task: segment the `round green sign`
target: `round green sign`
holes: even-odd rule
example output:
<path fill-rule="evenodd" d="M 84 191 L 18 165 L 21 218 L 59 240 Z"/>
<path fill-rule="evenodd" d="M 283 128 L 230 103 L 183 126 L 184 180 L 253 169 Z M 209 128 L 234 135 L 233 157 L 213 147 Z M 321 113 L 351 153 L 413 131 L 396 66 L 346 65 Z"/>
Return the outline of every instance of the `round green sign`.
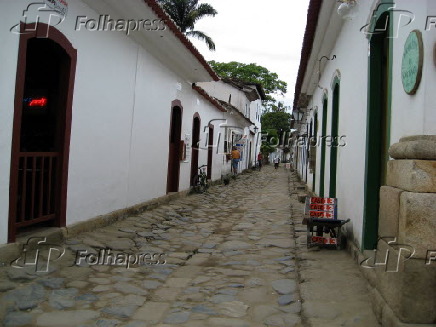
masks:
<path fill-rule="evenodd" d="M 409 35 L 405 43 L 404 48 L 401 71 L 402 81 L 403 87 L 406 93 L 411 95 L 415 94 L 419 86 L 421 79 L 422 74 L 423 56 L 423 48 L 422 35 L 420 31 L 414 29 Z"/>

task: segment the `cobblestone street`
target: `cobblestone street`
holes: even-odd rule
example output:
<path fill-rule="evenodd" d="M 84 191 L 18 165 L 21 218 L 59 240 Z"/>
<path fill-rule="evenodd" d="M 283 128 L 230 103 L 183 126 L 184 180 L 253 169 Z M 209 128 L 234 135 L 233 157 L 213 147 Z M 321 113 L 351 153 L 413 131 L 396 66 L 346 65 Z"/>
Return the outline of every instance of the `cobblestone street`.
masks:
<path fill-rule="evenodd" d="M 24 268 L 4 267 L 0 269 L 0 315 L 3 326 L 124 326 L 133 327 L 156 326 L 164 327 L 175 326 L 203 327 L 208 326 L 232 327 L 283 326 L 378 326 L 371 309 L 364 282 L 356 265 L 346 251 L 306 249 L 305 228 L 301 223 L 303 205 L 297 201 L 293 175 L 282 167 L 276 170 L 268 166 L 261 171 L 243 174 L 226 186 L 222 185 L 211 187 L 208 193 L 183 197 L 104 228 L 65 240 L 66 252 L 58 262 L 50 262 L 49 273 L 35 272 L 35 265 Z M 140 253 L 147 264 L 139 266 L 133 261 Z M 118 253 L 120 266 L 106 264 Z M 128 259 L 129 265 L 122 259 L 124 254 L 132 254 Z M 143 254 L 163 254 L 152 257 Z"/>

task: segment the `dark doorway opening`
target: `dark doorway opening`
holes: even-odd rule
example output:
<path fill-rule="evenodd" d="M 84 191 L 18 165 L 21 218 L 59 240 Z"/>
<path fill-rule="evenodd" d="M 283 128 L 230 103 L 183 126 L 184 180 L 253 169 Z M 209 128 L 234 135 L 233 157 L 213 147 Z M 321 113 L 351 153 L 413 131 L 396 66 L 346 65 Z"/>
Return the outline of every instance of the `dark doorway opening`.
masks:
<path fill-rule="evenodd" d="M 389 12 L 384 12 L 377 21 L 375 28 L 378 32 L 373 34 L 370 41 L 369 74 L 368 112 L 367 116 L 366 147 L 365 188 L 364 224 L 363 237 L 363 249 L 373 249 L 377 247 L 378 233 L 379 197 L 380 187 L 385 184 L 387 162 L 389 158 L 388 153 L 390 121 L 390 71 L 392 63 L 390 59 L 390 51 L 391 43 L 390 32 L 392 24 L 391 20 L 391 16 Z M 385 26 L 389 26 L 388 30 Z"/>
<path fill-rule="evenodd" d="M 311 159 L 313 175 L 312 186 L 312 192 L 316 193 L 316 175 L 317 177 L 316 170 L 316 166 L 317 160 L 316 156 L 318 137 L 318 114 L 319 113 L 315 112 L 314 116 L 312 134 L 311 143 L 315 142 L 315 146 L 311 145 Z"/>
<path fill-rule="evenodd" d="M 327 122 L 328 105 L 328 101 L 327 97 L 324 97 L 323 101 L 322 122 L 321 141 L 321 154 L 320 175 L 320 180 L 319 195 L 320 197 L 324 197 L 325 178 L 325 174 L 326 144 Z"/>
<path fill-rule="evenodd" d="M 208 151 L 207 170 L 207 177 L 209 180 L 212 179 L 212 172 L 213 158 L 214 138 L 214 127 L 210 125 L 208 131 Z"/>
<path fill-rule="evenodd" d="M 200 131 L 200 125 L 201 123 L 199 115 L 196 113 L 194 116 L 193 120 L 192 131 L 192 147 L 191 164 L 190 185 L 193 186 L 196 178 L 195 177 L 198 173 L 198 165 L 199 153 Z"/>
<path fill-rule="evenodd" d="M 48 30 L 49 37 L 38 37 L 38 29 L 34 29 L 34 33 L 21 35 L 18 62 L 15 98 L 15 106 L 11 164 L 9 226 L 8 242 L 14 242 L 17 232 L 25 229 L 48 226 L 65 226 L 67 182 L 71 124 L 71 115 L 77 53 L 67 39 L 56 29 L 42 25 L 37 27 Z M 32 24 L 23 26 L 30 31 Z"/>
<path fill-rule="evenodd" d="M 337 157 L 339 141 L 338 133 L 339 123 L 339 104 L 340 88 L 339 83 L 335 83 L 333 91 L 332 115 L 331 130 L 331 136 L 333 141 L 330 148 L 330 176 L 329 197 L 334 198 L 336 197 L 337 175 Z"/>
<path fill-rule="evenodd" d="M 179 186 L 180 167 L 181 153 L 181 145 L 180 147 L 181 139 L 182 115 L 182 109 L 180 101 L 177 100 L 173 102 L 171 117 L 170 137 L 169 144 L 168 174 L 167 179 L 167 193 L 174 192 L 178 192 Z"/>

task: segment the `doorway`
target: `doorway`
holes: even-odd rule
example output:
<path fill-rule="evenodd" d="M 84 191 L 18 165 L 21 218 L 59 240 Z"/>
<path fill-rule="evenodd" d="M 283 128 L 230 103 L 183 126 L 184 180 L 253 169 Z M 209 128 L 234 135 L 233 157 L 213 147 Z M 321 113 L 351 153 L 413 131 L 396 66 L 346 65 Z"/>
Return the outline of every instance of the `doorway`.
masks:
<path fill-rule="evenodd" d="M 316 169 L 316 165 L 317 161 L 316 159 L 317 149 L 318 143 L 317 145 L 318 139 L 318 114 L 319 113 L 315 112 L 314 116 L 312 134 L 312 138 L 310 139 L 312 156 L 312 161 L 311 159 L 312 165 L 313 176 L 312 183 L 312 190 L 315 194 L 316 190 L 316 176 L 317 178 Z M 314 143 L 315 145 L 312 144 Z"/>
<path fill-rule="evenodd" d="M 181 103 L 178 99 L 172 102 L 171 120 L 170 127 L 169 150 L 168 168 L 167 181 L 167 193 L 174 192 L 178 192 L 179 188 L 180 165 L 181 155 L 181 140 L 182 118 L 182 108 Z"/>
<path fill-rule="evenodd" d="M 195 181 L 195 177 L 198 173 L 198 165 L 199 153 L 200 131 L 200 127 L 201 121 L 198 113 L 197 112 L 194 116 L 193 120 L 192 129 L 192 147 L 191 164 L 190 185 L 194 186 Z"/>
<path fill-rule="evenodd" d="M 322 128 L 320 140 L 321 140 L 321 153 L 320 174 L 320 180 L 319 195 L 320 197 L 324 197 L 325 174 L 325 169 L 326 147 L 326 139 L 325 141 L 327 130 L 327 120 L 328 104 L 328 100 L 326 96 L 323 99 L 322 123 Z"/>
<path fill-rule="evenodd" d="M 209 125 L 208 134 L 208 151 L 207 170 L 207 179 L 211 180 L 212 178 L 212 172 L 213 158 L 214 138 L 214 127 L 211 125 Z"/>
<path fill-rule="evenodd" d="M 53 27 L 40 23 L 37 27 L 33 24 L 21 24 L 22 30 L 34 30 L 29 34 L 22 34 L 20 38 L 15 95 L 14 121 L 12 141 L 10 188 L 9 230 L 8 241 L 15 242 L 16 234 L 22 230 L 37 227 L 60 227 L 66 225 L 66 204 L 68 169 L 71 127 L 71 116 L 77 53 L 65 36 Z"/>
<path fill-rule="evenodd" d="M 390 111 L 391 69 L 392 64 L 391 57 L 391 45 L 390 31 L 392 27 L 391 16 L 388 11 L 381 14 L 375 25 L 375 30 L 379 31 L 371 36 L 370 43 L 369 69 L 368 74 L 369 85 L 366 142 L 365 187 L 363 246 L 364 249 L 374 249 L 377 243 L 378 233 L 379 197 L 380 187 L 385 184 L 388 155 L 390 122 Z M 388 30 L 385 26 L 389 26 Z"/>
<path fill-rule="evenodd" d="M 329 197 L 334 198 L 336 197 L 337 175 L 337 156 L 339 140 L 338 134 L 339 120 L 339 102 L 340 90 L 339 81 L 335 81 L 333 92 L 332 113 L 331 130 L 331 135 L 332 140 L 330 148 L 330 176 L 329 193 Z"/>

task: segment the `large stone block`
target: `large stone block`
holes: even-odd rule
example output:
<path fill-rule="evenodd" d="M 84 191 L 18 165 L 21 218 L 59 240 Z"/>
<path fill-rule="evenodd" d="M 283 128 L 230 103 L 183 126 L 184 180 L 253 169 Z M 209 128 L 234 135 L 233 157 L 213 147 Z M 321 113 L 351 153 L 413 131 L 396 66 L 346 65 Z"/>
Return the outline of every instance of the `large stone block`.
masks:
<path fill-rule="evenodd" d="M 398 235 L 399 214 L 400 202 L 400 196 L 403 190 L 396 188 L 388 186 L 382 186 L 380 189 L 380 201 L 379 218 L 379 222 L 378 233 L 380 237 L 397 237 Z"/>
<path fill-rule="evenodd" d="M 397 159 L 415 159 L 436 160 L 436 141 L 427 139 L 423 140 L 404 141 L 397 143 L 393 144 L 389 149 L 389 154 L 392 158 Z"/>
<path fill-rule="evenodd" d="M 375 268 L 377 279 L 376 289 L 379 291 L 383 298 L 398 318 L 402 323 L 429 324 L 436 322 L 436 294 L 434 290 L 436 289 L 436 261 L 432 261 L 429 265 L 426 260 L 414 259 L 414 257 L 407 259 L 410 254 L 406 250 L 404 253 L 399 251 L 402 245 L 396 244 L 388 244 L 383 241 L 379 241 L 377 252 L 377 262 L 380 264 Z M 386 256 L 388 252 L 388 261 L 386 265 L 381 264 Z"/>
<path fill-rule="evenodd" d="M 429 193 L 436 193 L 436 161 L 424 160 L 390 160 L 387 165 L 387 185 L 405 190 L 410 192 Z"/>
<path fill-rule="evenodd" d="M 400 141 L 400 142 L 413 141 L 421 141 L 419 140 L 431 141 L 436 142 L 436 135 L 414 135 L 412 136 L 406 136 L 401 138 Z"/>
<path fill-rule="evenodd" d="M 436 193 L 419 193 L 403 192 L 400 197 L 399 231 L 398 238 L 399 243 L 406 244 L 413 247 L 416 252 L 414 256 L 416 258 L 425 259 L 427 255 L 428 251 L 436 251 L 436 238 L 435 234 L 436 230 Z"/>

